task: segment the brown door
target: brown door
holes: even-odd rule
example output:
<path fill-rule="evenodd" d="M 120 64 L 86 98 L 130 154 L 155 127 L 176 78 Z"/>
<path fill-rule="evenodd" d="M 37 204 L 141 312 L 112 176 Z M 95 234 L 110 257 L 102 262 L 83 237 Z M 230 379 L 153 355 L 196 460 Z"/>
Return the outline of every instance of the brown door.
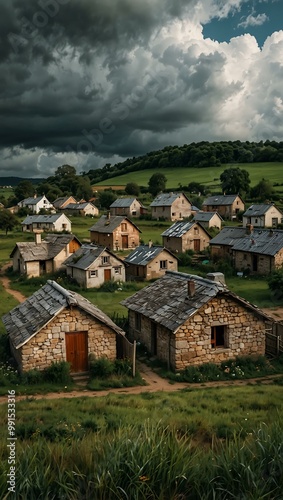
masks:
<path fill-rule="evenodd" d="M 110 281 L 111 279 L 111 269 L 104 269 L 104 281 Z"/>
<path fill-rule="evenodd" d="M 71 372 L 83 372 L 88 370 L 88 353 L 87 336 L 87 332 L 76 332 L 72 333 L 65 333 L 66 343 L 66 357 L 67 361 L 71 363 Z"/>
<path fill-rule="evenodd" d="M 195 239 L 194 242 L 194 250 L 195 252 L 199 252 L 200 250 L 200 241 L 199 239 Z"/>
<path fill-rule="evenodd" d="M 122 235 L 122 248 L 128 248 L 128 235 Z"/>

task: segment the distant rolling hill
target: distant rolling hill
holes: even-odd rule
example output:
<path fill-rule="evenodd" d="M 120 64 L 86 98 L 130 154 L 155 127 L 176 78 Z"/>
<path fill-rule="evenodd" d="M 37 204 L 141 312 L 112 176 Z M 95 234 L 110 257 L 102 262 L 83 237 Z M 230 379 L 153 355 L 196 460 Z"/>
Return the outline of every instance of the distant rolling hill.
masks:
<path fill-rule="evenodd" d="M 10 186 L 14 187 L 18 185 L 21 181 L 28 181 L 36 185 L 41 183 L 46 180 L 44 179 L 46 178 L 30 178 L 12 177 L 6 176 L 8 177 L 0 177 L 0 186 Z"/>

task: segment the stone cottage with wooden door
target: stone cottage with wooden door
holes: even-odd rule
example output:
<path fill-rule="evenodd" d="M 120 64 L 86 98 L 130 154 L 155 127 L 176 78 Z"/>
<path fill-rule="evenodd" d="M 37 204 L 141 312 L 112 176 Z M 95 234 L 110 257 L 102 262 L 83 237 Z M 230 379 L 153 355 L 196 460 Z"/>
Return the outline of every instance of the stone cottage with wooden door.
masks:
<path fill-rule="evenodd" d="M 236 219 L 238 213 L 244 210 L 245 206 L 244 202 L 241 197 L 237 194 L 233 194 L 229 195 L 217 195 L 211 196 L 205 199 L 202 206 L 203 211 L 210 212 L 216 212 L 224 219 L 228 220 L 232 220 Z"/>
<path fill-rule="evenodd" d="M 48 234 L 44 240 L 41 240 L 41 233 L 37 232 L 35 235 L 35 242 L 17 242 L 9 257 L 13 259 L 13 270 L 28 277 L 37 277 L 44 274 L 53 273 L 63 268 L 64 268 L 64 262 L 69 256 L 80 248 L 81 244 L 79 240 L 72 234 Z"/>
<path fill-rule="evenodd" d="M 211 237 L 207 231 L 202 225 L 197 222 L 191 221 L 177 221 L 169 228 L 164 231 L 161 235 L 163 239 L 163 245 L 168 249 L 174 252 L 182 253 L 188 250 L 193 250 L 194 252 L 198 252 L 202 251 L 208 247 Z"/>
<path fill-rule="evenodd" d="M 150 205 L 152 209 L 152 219 L 158 219 L 172 221 L 181 220 L 190 217 L 192 214 L 192 205 L 190 201 L 185 194 L 180 192 L 176 193 L 170 192 L 172 193 L 162 193 L 157 196 Z"/>
<path fill-rule="evenodd" d="M 130 217 L 139 217 L 147 212 L 147 210 L 141 203 L 137 198 L 117 198 L 110 206 L 110 215 L 122 215 Z"/>
<path fill-rule="evenodd" d="M 215 281 L 188 274 L 168 271 L 163 277 L 121 302 L 129 310 L 129 328 L 130 338 L 143 343 L 152 355 L 165 362 L 174 370 L 180 370 L 192 365 L 207 363 L 219 363 L 237 356 L 259 354 L 265 354 L 265 339 L 266 325 L 270 323 L 270 318 L 259 309 L 230 291 L 219 281 Z"/>
<path fill-rule="evenodd" d="M 126 280 L 125 271 L 125 262 L 104 247 L 98 247 L 94 245 L 84 245 L 64 262 L 68 276 L 73 278 L 77 283 L 86 288 L 100 287 L 101 285 L 107 281 L 123 282 Z"/>
<path fill-rule="evenodd" d="M 92 243 L 99 246 L 103 246 L 111 250 L 118 250 L 135 248 L 139 245 L 140 235 L 141 231 L 139 229 L 131 220 L 124 216 L 113 216 L 109 215 L 103 215 L 90 229 L 90 238 Z"/>
<path fill-rule="evenodd" d="M 243 228 L 250 224 L 254 227 L 262 227 L 260 228 L 272 227 L 276 228 L 280 224 L 283 222 L 283 213 L 273 204 L 252 204 L 246 211 L 243 215 Z"/>
<path fill-rule="evenodd" d="M 71 364 L 71 372 L 84 372 L 88 370 L 90 356 L 97 358 L 105 357 L 110 360 L 115 360 L 117 356 L 117 346 L 120 338 L 125 336 L 124 332 L 103 312 L 79 294 L 67 290 L 54 281 L 48 281 L 45 285 L 22 303 L 4 315 L 2 319 L 8 335 L 12 353 L 21 372 L 36 368 L 42 370 L 55 362 L 66 361 Z"/>
<path fill-rule="evenodd" d="M 178 259 L 167 249 L 161 246 L 154 246 L 150 244 L 148 245 L 141 245 L 128 255 L 124 260 L 126 267 L 126 274 L 127 280 L 149 280 L 158 278 L 164 275 L 167 270 L 178 271 Z"/>

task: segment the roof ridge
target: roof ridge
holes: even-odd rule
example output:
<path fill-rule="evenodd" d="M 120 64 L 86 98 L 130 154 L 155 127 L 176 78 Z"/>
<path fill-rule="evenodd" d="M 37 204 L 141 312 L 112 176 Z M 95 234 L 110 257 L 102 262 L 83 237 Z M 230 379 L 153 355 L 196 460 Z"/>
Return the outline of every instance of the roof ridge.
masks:
<path fill-rule="evenodd" d="M 65 297 L 69 305 L 76 305 L 77 303 L 77 301 L 72 293 L 73 292 L 71 292 L 67 290 L 56 282 L 57 281 L 51 280 L 47 280 L 47 283 L 60 293 Z"/>

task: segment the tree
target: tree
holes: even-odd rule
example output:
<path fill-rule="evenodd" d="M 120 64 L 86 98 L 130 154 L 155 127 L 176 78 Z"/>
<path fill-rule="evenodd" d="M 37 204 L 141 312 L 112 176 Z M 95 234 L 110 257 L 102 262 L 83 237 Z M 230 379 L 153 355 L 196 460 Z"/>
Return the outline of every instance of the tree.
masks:
<path fill-rule="evenodd" d="M 20 201 L 26 198 L 31 197 L 33 196 L 35 192 L 35 188 L 33 184 L 29 181 L 28 180 L 24 180 L 19 182 L 14 191 L 17 201 Z"/>
<path fill-rule="evenodd" d="M 155 196 L 160 192 L 165 190 L 167 179 L 163 173 L 159 173 L 157 172 L 150 177 L 148 184 L 149 188 L 149 192 L 154 196 Z"/>
<path fill-rule="evenodd" d="M 250 182 L 249 173 L 245 170 L 235 167 L 237 168 L 231 168 L 224 170 L 220 176 L 220 179 L 222 190 L 225 194 L 235 194 L 240 193 L 238 194 L 242 195 L 249 192 L 250 186 L 249 188 Z"/>
<path fill-rule="evenodd" d="M 251 189 L 251 197 L 254 198 L 258 199 L 259 201 L 263 201 L 267 200 L 271 198 L 274 191 L 272 184 L 268 180 L 262 179 L 260 182 Z"/>
<path fill-rule="evenodd" d="M 91 186 L 90 179 L 86 176 L 82 177 L 78 176 L 77 179 L 77 187 L 76 192 L 75 194 L 78 199 L 85 199 L 87 202 L 93 195 L 93 191 Z"/>
<path fill-rule="evenodd" d="M 273 293 L 276 299 L 280 300 L 283 296 L 283 268 L 279 268 L 279 269 L 273 271 L 270 275 L 267 280 L 269 288 Z"/>
<path fill-rule="evenodd" d="M 76 171 L 75 167 L 66 164 L 57 168 L 57 169 L 55 172 L 55 176 L 58 177 L 62 178 L 65 177 L 75 177 L 76 175 Z"/>
<path fill-rule="evenodd" d="M 100 191 L 98 195 L 98 202 L 100 207 L 108 210 L 110 206 L 117 198 L 117 197 L 113 191 L 109 190 L 103 190 L 105 191 Z"/>
<path fill-rule="evenodd" d="M 8 231 L 10 231 L 18 224 L 18 220 L 15 215 L 8 210 L 4 209 L 0 211 L 0 229 L 5 230 L 7 236 Z"/>
<path fill-rule="evenodd" d="M 206 191 L 205 187 L 201 184 L 197 182 L 191 182 L 188 184 L 188 188 L 189 192 L 194 194 L 194 193 L 198 194 L 199 192 L 202 196 L 203 195 L 207 192 Z"/>
<path fill-rule="evenodd" d="M 140 190 L 139 185 L 133 182 L 129 182 L 131 183 L 127 183 L 126 187 L 125 185 L 125 190 L 126 194 L 131 195 L 138 196 L 140 194 Z"/>

